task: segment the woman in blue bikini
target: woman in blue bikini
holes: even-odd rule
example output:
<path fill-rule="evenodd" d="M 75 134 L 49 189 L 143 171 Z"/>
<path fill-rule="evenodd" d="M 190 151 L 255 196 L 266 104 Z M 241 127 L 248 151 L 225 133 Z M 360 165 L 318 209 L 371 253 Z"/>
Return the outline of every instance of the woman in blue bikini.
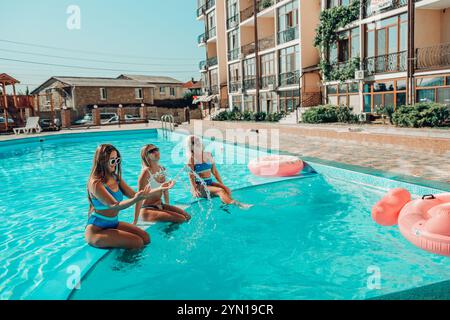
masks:
<path fill-rule="evenodd" d="M 92 169 L 88 183 L 88 197 L 90 205 L 88 224 L 85 231 L 85 237 L 88 244 L 98 248 L 110 248 L 139 249 L 150 242 L 150 238 L 148 234 L 136 226 L 123 222 L 119 222 L 118 218 L 119 212 L 128 208 L 143 200 L 153 197 L 155 193 L 166 191 L 173 187 L 173 182 L 162 184 L 158 189 L 150 190 L 147 188 L 141 191 L 137 192 L 130 188 L 121 177 L 121 159 L 119 151 L 112 145 L 104 144 L 97 148 Z M 130 198 L 124 201 L 124 197 Z"/>
<path fill-rule="evenodd" d="M 169 204 L 169 194 L 168 190 L 153 193 L 152 197 L 148 198 L 144 201 L 139 201 L 136 206 L 134 224 L 136 224 L 139 218 L 143 221 L 148 222 L 166 222 L 181 223 L 189 221 L 191 219 L 190 215 L 183 210 Z M 151 190 L 158 190 L 162 184 L 166 181 L 166 169 L 159 164 L 160 158 L 160 152 L 159 148 L 152 144 L 143 147 L 141 151 L 142 170 L 138 180 L 139 190 L 144 190 L 148 188 Z M 162 199 L 164 196 L 164 204 Z"/>
<path fill-rule="evenodd" d="M 250 207 L 249 205 L 240 203 L 232 198 L 232 192 L 228 187 L 224 185 L 213 158 L 212 154 L 204 151 L 204 147 L 201 139 L 195 136 L 188 136 L 187 141 L 188 162 L 187 166 L 200 177 L 204 181 L 199 181 L 195 175 L 191 173 L 189 176 L 192 190 L 192 194 L 196 197 L 206 197 L 206 193 L 205 186 L 212 196 L 217 196 L 227 205 L 231 204 L 239 206 L 241 208 L 246 209 Z M 214 176 L 217 182 L 212 181 Z"/>

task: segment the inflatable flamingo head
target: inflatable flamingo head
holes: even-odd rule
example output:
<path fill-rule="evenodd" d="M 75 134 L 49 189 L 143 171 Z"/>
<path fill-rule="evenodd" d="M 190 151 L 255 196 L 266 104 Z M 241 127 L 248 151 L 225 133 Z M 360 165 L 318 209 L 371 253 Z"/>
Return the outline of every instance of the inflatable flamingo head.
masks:
<path fill-rule="evenodd" d="M 372 209 L 372 217 L 374 221 L 383 226 L 393 226 L 398 223 L 398 219 L 400 212 L 405 205 L 411 201 L 411 194 L 405 189 L 397 188 L 399 189 L 393 189 L 388 192 L 386 196 L 381 199 Z"/>

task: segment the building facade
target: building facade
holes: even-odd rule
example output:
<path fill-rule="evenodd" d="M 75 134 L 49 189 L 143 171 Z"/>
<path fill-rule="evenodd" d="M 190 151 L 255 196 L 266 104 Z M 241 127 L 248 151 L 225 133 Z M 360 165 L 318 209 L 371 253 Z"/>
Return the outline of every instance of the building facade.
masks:
<path fill-rule="evenodd" d="M 319 21 L 321 4 L 320 0 L 198 0 L 197 19 L 205 24 L 205 32 L 198 37 L 198 45 L 205 48 L 205 60 L 200 62 L 200 68 L 206 101 L 211 101 L 217 108 L 235 108 L 245 111 L 272 113 L 282 111 L 289 113 L 294 111 L 299 106 L 313 106 L 321 103 L 321 81 L 318 67 L 319 54 L 313 43 L 316 27 Z"/>
<path fill-rule="evenodd" d="M 156 86 L 139 81 L 117 78 L 70 77 L 52 77 L 30 93 L 35 97 L 35 107 L 42 112 L 57 111 L 63 108 L 73 109 L 75 118 L 81 118 L 92 109 L 95 105 L 101 108 L 117 108 L 120 104 L 124 107 L 139 107 L 143 104 L 146 106 L 154 106 L 154 94 Z"/>
<path fill-rule="evenodd" d="M 450 105 L 450 0 L 362 0 L 357 3 L 360 12 L 350 24 L 335 31 L 339 33 L 339 40 L 329 46 L 328 50 L 322 50 L 323 58 L 330 67 L 330 76 L 323 79 L 323 86 L 326 103 L 352 107 L 355 114 L 375 114 L 380 107 L 395 107 L 420 102 L 437 102 Z M 322 10 L 328 10 L 338 6 L 350 6 L 353 0 L 322 0 Z M 342 74 L 339 70 L 351 70 L 346 79 L 342 79 Z M 340 75 L 341 79 L 335 79 L 336 75 Z"/>

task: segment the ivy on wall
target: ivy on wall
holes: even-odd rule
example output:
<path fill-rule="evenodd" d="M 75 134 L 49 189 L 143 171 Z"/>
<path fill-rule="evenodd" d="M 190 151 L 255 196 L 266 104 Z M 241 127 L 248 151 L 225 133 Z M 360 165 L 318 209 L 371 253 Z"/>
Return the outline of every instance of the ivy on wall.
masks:
<path fill-rule="evenodd" d="M 329 51 L 330 45 L 334 45 L 339 39 L 338 29 L 344 27 L 359 18 L 360 10 L 360 0 L 354 0 L 349 6 L 339 6 L 322 11 L 320 17 L 320 23 L 316 30 L 316 35 L 314 41 L 314 45 L 327 55 Z M 351 60 L 344 66 L 340 68 L 333 68 L 328 61 L 326 56 L 324 61 L 322 59 L 319 65 L 321 67 L 325 80 L 338 80 L 343 81 L 354 77 L 354 73 L 359 67 L 359 59 L 355 58 Z"/>

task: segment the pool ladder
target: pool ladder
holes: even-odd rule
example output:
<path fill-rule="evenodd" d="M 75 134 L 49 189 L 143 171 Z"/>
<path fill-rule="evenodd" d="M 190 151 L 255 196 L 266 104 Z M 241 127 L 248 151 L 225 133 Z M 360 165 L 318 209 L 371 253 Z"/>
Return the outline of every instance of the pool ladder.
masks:
<path fill-rule="evenodd" d="M 161 116 L 161 128 L 163 132 L 164 135 L 166 135 L 169 131 L 172 132 L 175 130 L 175 123 L 173 115 L 168 114 Z"/>

